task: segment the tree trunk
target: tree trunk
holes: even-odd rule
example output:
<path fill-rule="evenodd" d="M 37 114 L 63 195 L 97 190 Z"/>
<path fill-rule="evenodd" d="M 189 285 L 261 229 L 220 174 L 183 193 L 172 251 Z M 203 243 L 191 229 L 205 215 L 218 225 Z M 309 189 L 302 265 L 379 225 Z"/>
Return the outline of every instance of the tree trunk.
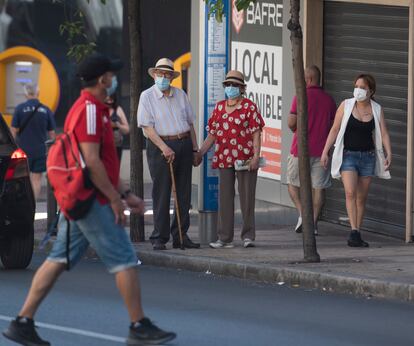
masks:
<path fill-rule="evenodd" d="M 292 54 L 292 59 L 297 99 L 297 128 L 298 150 L 299 167 L 300 189 L 300 196 L 302 208 L 303 236 L 304 258 L 305 262 L 320 262 L 320 257 L 317 251 L 314 230 L 312 192 L 308 146 L 308 126 L 306 86 L 304 76 L 303 49 L 303 37 L 299 19 L 300 7 L 300 0 L 291 0 L 291 18 L 288 24 L 288 28 L 291 32 Z"/>
<path fill-rule="evenodd" d="M 127 12 L 129 29 L 130 57 L 131 70 L 130 73 L 130 112 L 131 116 L 130 125 L 130 165 L 131 191 L 140 197 L 144 199 L 143 168 L 143 137 L 142 130 L 137 127 L 137 119 L 136 115 L 139 99 L 140 92 L 142 87 L 141 82 L 142 78 L 141 74 L 142 60 L 141 32 L 140 25 L 140 1 L 134 0 L 129 0 L 124 2 L 124 8 Z M 130 215 L 130 237 L 133 242 L 145 241 L 144 220 L 144 216 L 134 215 Z"/>

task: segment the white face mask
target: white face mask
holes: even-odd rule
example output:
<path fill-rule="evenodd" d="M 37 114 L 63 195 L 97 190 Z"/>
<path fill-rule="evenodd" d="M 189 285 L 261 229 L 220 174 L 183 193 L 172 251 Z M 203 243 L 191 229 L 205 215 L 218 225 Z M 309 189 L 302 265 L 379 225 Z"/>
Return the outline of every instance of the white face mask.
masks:
<path fill-rule="evenodd" d="M 367 98 L 367 90 L 360 88 L 354 88 L 354 90 L 353 94 L 356 100 L 360 102 L 365 101 Z"/>

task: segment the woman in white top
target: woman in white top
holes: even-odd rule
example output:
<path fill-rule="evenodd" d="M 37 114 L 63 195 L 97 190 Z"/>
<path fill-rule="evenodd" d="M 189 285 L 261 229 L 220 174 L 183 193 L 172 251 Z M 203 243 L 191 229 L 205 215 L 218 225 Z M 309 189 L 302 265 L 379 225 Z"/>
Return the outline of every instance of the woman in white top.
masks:
<path fill-rule="evenodd" d="M 376 89 L 376 83 L 374 77 L 368 74 L 360 74 L 354 80 L 354 98 L 344 100 L 339 107 L 336 114 L 334 123 L 327 139 L 321 158 L 322 165 L 327 169 L 329 161 L 329 151 L 335 142 L 335 147 L 332 158 L 331 174 L 335 178 L 342 178 L 345 192 L 347 211 L 351 227 L 351 231 L 347 244 L 352 247 L 369 247 L 368 243 L 361 239 L 360 228 L 364 215 L 366 200 L 373 175 L 385 179 L 390 179 L 389 169 L 392 157 L 390 140 L 384 117 L 383 108 L 373 99 Z"/>

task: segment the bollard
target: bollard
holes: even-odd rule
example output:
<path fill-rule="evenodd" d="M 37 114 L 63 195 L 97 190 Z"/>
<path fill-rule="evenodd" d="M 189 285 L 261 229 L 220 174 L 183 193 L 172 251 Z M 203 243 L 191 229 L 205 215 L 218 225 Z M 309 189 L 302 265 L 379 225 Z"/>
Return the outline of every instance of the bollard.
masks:
<path fill-rule="evenodd" d="M 52 189 L 47 178 L 47 174 L 46 173 L 47 187 L 47 230 L 51 230 L 51 227 L 55 228 L 51 231 L 55 232 L 56 230 L 57 205 L 57 203 Z M 47 150 L 48 151 L 50 147 L 54 142 L 54 140 L 49 140 L 45 142 Z"/>
<path fill-rule="evenodd" d="M 217 233 L 217 227 L 218 213 L 215 211 L 199 211 L 199 240 L 202 245 L 207 245 L 211 242 L 218 240 Z"/>

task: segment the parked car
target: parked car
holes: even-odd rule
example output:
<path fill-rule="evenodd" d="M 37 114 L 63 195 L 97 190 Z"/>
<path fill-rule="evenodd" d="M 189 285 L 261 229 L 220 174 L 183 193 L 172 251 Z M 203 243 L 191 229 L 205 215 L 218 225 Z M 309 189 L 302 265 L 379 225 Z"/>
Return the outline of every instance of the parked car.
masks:
<path fill-rule="evenodd" d="M 0 113 L 0 258 L 3 265 L 6 269 L 22 269 L 27 267 L 30 263 L 33 255 L 34 239 L 34 229 L 35 201 L 31 185 L 27 157 L 25 153 L 17 146 L 6 123 Z"/>

